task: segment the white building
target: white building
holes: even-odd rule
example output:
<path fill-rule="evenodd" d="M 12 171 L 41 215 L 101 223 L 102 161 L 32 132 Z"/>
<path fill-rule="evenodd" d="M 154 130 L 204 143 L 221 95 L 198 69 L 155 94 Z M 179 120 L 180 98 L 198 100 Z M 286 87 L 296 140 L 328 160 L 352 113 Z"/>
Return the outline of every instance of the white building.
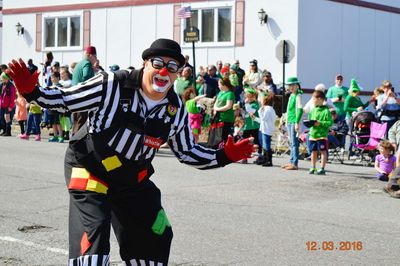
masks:
<path fill-rule="evenodd" d="M 183 6 L 191 6 L 193 13 L 192 23 L 196 23 L 200 31 L 200 42 L 196 43 L 196 66 L 214 64 L 219 59 L 225 62 L 231 62 L 235 59 L 240 59 L 243 68 L 247 71 L 249 61 L 254 58 L 259 61 L 259 66 L 272 72 L 276 83 L 280 83 L 282 78 L 282 64 L 276 59 L 276 46 L 283 39 L 288 40 L 295 45 L 295 56 L 291 62 L 286 65 L 286 76 L 298 76 L 304 87 L 311 88 L 320 81 L 331 86 L 337 73 L 343 73 L 346 83 L 354 76 L 366 90 L 370 90 L 379 85 L 383 79 L 390 79 L 396 87 L 400 85 L 400 77 L 399 73 L 400 51 L 397 45 L 400 41 L 399 27 L 400 21 L 400 0 L 371 0 L 367 1 L 351 0 L 229 0 L 214 1 L 134 0 L 60 0 L 56 2 L 49 0 L 3 0 L 3 17 L 2 62 L 7 62 L 14 58 L 33 59 L 36 64 L 42 62 L 47 51 L 52 51 L 56 60 L 66 65 L 81 59 L 84 48 L 89 44 L 96 46 L 99 59 L 105 68 L 116 63 L 122 67 L 134 66 L 139 68 L 142 62 L 141 53 L 154 39 L 163 37 L 176 39 L 182 46 L 185 54 L 192 56 L 191 43 L 183 43 L 183 30 L 186 22 L 177 17 L 178 10 Z M 262 7 L 268 15 L 267 24 L 261 24 L 257 14 Z M 24 27 L 24 34 L 17 35 L 16 26 L 18 22 Z"/>

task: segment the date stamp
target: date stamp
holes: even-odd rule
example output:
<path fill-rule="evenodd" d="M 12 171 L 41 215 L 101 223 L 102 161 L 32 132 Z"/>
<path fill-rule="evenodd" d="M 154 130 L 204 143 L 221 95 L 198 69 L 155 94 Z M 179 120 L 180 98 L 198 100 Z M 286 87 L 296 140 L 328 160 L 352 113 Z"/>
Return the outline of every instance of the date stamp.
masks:
<path fill-rule="evenodd" d="M 361 241 L 307 241 L 306 243 L 306 247 L 307 251 L 362 251 L 363 249 L 363 242 Z"/>

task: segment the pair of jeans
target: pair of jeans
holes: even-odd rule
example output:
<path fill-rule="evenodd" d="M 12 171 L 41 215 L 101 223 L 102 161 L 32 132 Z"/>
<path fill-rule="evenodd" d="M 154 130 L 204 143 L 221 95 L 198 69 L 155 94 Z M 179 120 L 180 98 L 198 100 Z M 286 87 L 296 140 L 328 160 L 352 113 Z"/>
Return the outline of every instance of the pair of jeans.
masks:
<path fill-rule="evenodd" d="M 288 132 L 290 140 L 290 163 L 293 165 L 298 166 L 299 154 L 299 141 L 297 133 L 295 129 L 295 123 L 288 123 Z"/>
<path fill-rule="evenodd" d="M 28 116 L 26 131 L 26 135 L 30 135 L 32 132 L 35 136 L 36 135 L 40 134 L 40 130 L 41 116 L 42 116 L 41 114 L 37 114 L 29 113 Z"/>
<path fill-rule="evenodd" d="M 271 150 L 271 142 L 272 136 L 265 134 L 261 133 L 261 138 L 262 148 L 265 150 Z"/>

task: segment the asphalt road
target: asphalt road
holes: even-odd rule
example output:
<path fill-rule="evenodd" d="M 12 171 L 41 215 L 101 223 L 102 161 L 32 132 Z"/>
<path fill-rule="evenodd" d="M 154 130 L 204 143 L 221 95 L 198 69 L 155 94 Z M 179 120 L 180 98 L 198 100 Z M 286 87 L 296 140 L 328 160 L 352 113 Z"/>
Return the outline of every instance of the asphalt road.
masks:
<path fill-rule="evenodd" d="M 181 164 L 166 150 L 162 150 L 154 161 L 156 172 L 152 179 L 163 192 L 163 204 L 173 227 L 174 235 L 169 265 L 400 265 L 398 253 L 400 245 L 400 236 L 398 232 L 400 217 L 400 201 L 389 197 L 381 191 L 383 183 L 373 179 L 374 169 L 370 167 L 334 164 L 328 164 L 326 176 L 308 175 L 309 162 L 301 161 L 299 171 L 287 172 L 278 167 L 266 168 L 250 164 L 234 164 L 218 170 L 200 171 Z M 0 265 L 65 265 L 67 261 L 68 239 L 67 233 L 68 209 L 68 195 L 63 178 L 63 156 L 67 144 L 27 141 L 4 137 L 0 137 Z M 118 254 L 118 247 L 113 237 L 112 242 L 112 264 L 119 265 L 121 261 Z M 276 165 L 287 162 L 286 157 L 273 159 Z"/>

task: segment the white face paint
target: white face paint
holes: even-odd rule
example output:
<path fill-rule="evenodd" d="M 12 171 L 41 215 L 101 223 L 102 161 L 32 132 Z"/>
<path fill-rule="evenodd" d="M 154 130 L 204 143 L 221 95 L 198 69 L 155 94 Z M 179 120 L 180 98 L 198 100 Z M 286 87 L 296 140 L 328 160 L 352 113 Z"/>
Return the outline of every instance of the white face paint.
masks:
<path fill-rule="evenodd" d="M 171 86 L 172 84 L 169 75 L 163 76 L 159 75 L 161 74 L 156 74 L 153 78 L 152 86 L 154 90 L 158 92 L 163 93 L 168 90 Z"/>

